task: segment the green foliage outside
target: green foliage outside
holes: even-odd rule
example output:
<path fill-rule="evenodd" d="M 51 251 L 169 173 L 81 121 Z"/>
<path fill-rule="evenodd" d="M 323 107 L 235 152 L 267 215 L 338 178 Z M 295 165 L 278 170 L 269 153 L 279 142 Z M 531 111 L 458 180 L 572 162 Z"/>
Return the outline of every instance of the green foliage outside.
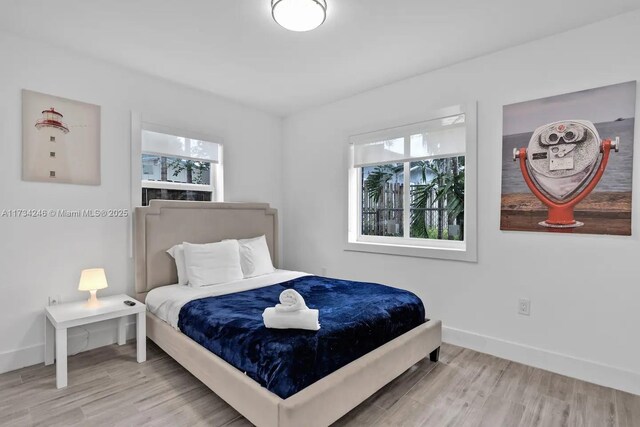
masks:
<path fill-rule="evenodd" d="M 169 165 L 173 170 L 173 176 L 176 177 L 181 173 L 186 170 L 187 174 L 187 183 L 200 184 L 206 184 L 204 178 L 206 173 L 208 174 L 210 167 L 210 163 L 177 158 L 173 158 Z"/>
<path fill-rule="evenodd" d="M 415 238 L 448 239 L 448 224 L 456 224 L 460 226 L 460 236 L 451 236 L 458 241 L 463 234 L 464 211 L 465 173 L 465 157 L 460 157 L 417 161 L 411 163 L 411 171 L 418 170 L 421 175 L 421 184 L 411 184 L 411 215 L 410 236 Z M 387 184 L 405 168 L 402 164 L 377 166 L 367 177 L 364 183 L 364 190 L 366 194 L 374 203 L 378 204 Z M 438 215 L 438 223 L 434 226 L 428 222 L 428 214 L 422 209 L 435 208 L 445 210 L 447 215 Z"/>

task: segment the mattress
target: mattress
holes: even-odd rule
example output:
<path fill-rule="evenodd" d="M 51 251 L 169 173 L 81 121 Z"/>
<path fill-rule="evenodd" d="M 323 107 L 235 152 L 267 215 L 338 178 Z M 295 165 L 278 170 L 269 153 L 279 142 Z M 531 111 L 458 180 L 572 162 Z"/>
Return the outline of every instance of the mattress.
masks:
<path fill-rule="evenodd" d="M 195 288 L 185 285 L 172 285 L 164 286 L 151 290 L 146 297 L 145 302 L 148 311 L 178 330 L 178 320 L 180 311 L 184 305 L 190 301 L 201 298 L 224 295 L 258 288 L 272 285 L 308 275 L 308 273 L 277 269 L 272 273 L 250 278 L 218 285 Z"/>
<path fill-rule="evenodd" d="M 236 291 L 196 297 L 185 302 L 184 297 L 159 311 L 152 291 L 150 309 L 166 313 L 170 322 L 179 305 L 177 325 L 180 331 L 278 396 L 285 399 L 344 366 L 425 322 L 425 310 L 422 302 L 414 293 L 378 284 L 350 281 L 279 271 L 262 280 L 262 284 L 244 282 L 235 284 Z M 289 288 L 297 290 L 304 298 L 309 308 L 319 309 L 321 329 L 317 331 L 268 329 L 263 326 L 262 313 L 265 308 L 276 304 L 281 291 Z M 276 284 L 264 284 L 274 280 L 283 280 Z"/>

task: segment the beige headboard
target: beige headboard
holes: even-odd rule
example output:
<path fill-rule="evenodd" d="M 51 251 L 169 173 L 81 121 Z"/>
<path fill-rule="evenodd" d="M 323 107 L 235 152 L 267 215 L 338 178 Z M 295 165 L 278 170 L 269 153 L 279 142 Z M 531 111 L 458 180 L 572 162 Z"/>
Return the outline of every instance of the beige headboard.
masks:
<path fill-rule="evenodd" d="M 278 267 L 278 229 L 277 210 L 270 208 L 269 204 L 255 203 L 234 203 L 151 200 L 149 206 L 136 208 L 134 216 L 134 238 L 135 286 L 138 300 L 144 301 L 148 292 L 154 288 L 177 283 L 177 273 L 174 260 L 165 251 L 174 245 L 185 242 L 196 243 L 208 243 L 220 241 L 224 239 L 244 239 L 265 234 L 274 265 Z"/>

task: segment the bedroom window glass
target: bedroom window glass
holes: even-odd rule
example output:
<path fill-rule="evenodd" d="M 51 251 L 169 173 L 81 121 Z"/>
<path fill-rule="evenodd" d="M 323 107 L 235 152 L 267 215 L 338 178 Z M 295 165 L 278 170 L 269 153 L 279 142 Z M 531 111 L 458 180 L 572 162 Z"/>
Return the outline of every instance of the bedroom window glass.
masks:
<path fill-rule="evenodd" d="M 389 236 L 400 237 L 404 235 L 404 212 L 403 205 L 404 167 L 402 163 L 391 163 L 387 164 L 365 167 L 361 168 L 361 186 L 362 191 L 361 222 L 361 234 L 368 236 Z"/>
<path fill-rule="evenodd" d="M 468 178 L 475 178 L 475 112 L 461 107 L 452 107 L 443 110 L 433 119 L 405 126 L 357 135 L 350 138 L 350 169 L 348 250 L 453 259 L 475 260 L 475 179 L 470 183 Z"/>
<path fill-rule="evenodd" d="M 221 145 L 217 143 L 159 132 L 154 130 L 142 129 L 141 161 L 142 187 L 142 205 L 146 207 L 151 199 L 180 200 L 211 201 L 222 201 L 221 178 L 222 169 L 221 160 Z"/>

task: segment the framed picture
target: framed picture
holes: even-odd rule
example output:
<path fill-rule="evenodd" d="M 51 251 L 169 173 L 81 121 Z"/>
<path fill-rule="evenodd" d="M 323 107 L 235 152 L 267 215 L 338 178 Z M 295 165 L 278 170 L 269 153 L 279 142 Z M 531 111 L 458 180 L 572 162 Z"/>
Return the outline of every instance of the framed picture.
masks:
<path fill-rule="evenodd" d="M 542 232 L 631 235 L 632 179 L 636 96 L 636 81 L 587 90 L 504 106 L 503 114 L 502 186 L 501 209 L 501 230 Z"/>
<path fill-rule="evenodd" d="M 95 105 L 44 94 L 27 90 L 22 90 L 23 116 L 23 180 L 43 182 L 89 185 L 101 185 L 100 163 L 100 107 Z"/>

